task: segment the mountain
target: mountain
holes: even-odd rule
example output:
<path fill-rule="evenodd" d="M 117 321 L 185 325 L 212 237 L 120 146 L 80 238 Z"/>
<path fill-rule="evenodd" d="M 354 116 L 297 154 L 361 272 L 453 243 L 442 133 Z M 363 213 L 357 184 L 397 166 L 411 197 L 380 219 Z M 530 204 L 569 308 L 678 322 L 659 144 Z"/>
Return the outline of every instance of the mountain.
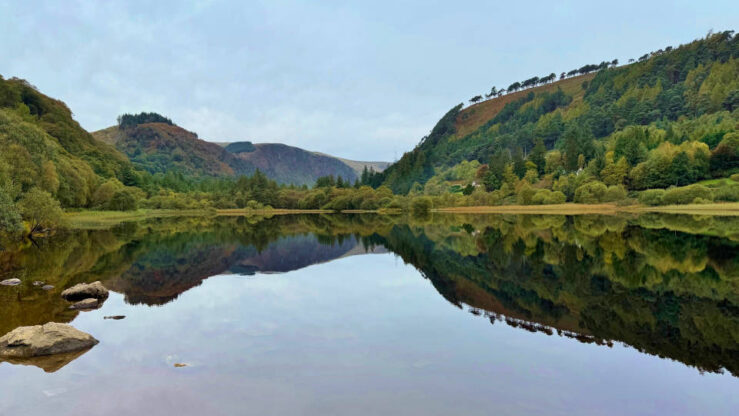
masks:
<path fill-rule="evenodd" d="M 65 207 L 83 207 L 88 206 L 98 185 L 109 178 L 116 178 L 125 183 L 133 168 L 126 156 L 108 144 L 96 140 L 72 118 L 72 113 L 64 103 L 41 93 L 27 81 L 15 78 L 6 80 L 0 76 L 0 191 L 8 193 L 11 199 L 15 199 L 34 187 L 38 187 L 54 196 Z"/>
<path fill-rule="evenodd" d="M 143 113 L 135 116 L 129 115 L 125 125 L 114 126 L 92 133 L 94 137 L 100 141 L 113 146 L 128 156 L 135 167 L 153 174 L 173 171 L 192 176 L 222 176 L 251 175 L 258 169 L 271 179 L 279 183 L 312 186 L 319 177 L 332 175 L 353 182 L 358 179 L 365 166 L 379 172 L 389 164 L 382 162 L 360 162 L 343 159 L 282 144 L 241 142 L 227 143 L 213 143 L 198 138 L 197 134 L 186 130 L 174 124 L 168 119 L 154 113 Z M 143 122 L 131 121 L 131 117 Z"/>
<path fill-rule="evenodd" d="M 262 171 L 270 178 L 280 183 L 292 183 L 298 185 L 312 185 L 319 177 L 331 175 L 353 182 L 359 178 L 365 166 L 380 171 L 389 164 L 382 162 L 365 162 L 353 161 L 282 144 L 274 143 L 266 143 L 237 142 L 224 144 L 227 151 L 231 152 L 240 159 L 249 163 Z"/>
<path fill-rule="evenodd" d="M 482 168 L 474 178 L 463 178 L 469 183 L 474 179 L 485 184 L 487 191 L 499 189 L 505 181 L 505 171 L 509 165 L 520 180 L 531 170 L 529 183 L 551 182 L 582 169 L 595 180 L 609 182 L 602 173 L 609 164 L 621 163 L 615 184 L 636 190 L 689 184 L 704 179 L 727 176 L 739 169 L 739 154 L 736 137 L 739 102 L 739 37 L 726 30 L 675 48 L 670 47 L 646 54 L 629 64 L 619 66 L 617 60 L 588 65 L 562 74 L 558 82 L 554 73 L 511 84 L 502 97 L 495 88 L 490 95 L 496 97 L 479 103 L 483 96 L 475 96 L 470 107 L 459 104 L 446 113 L 427 136 L 411 151 L 387 169 L 377 182 L 387 184 L 396 192 L 406 193 L 417 184 L 421 187 L 439 172 L 464 162 L 475 161 Z"/>

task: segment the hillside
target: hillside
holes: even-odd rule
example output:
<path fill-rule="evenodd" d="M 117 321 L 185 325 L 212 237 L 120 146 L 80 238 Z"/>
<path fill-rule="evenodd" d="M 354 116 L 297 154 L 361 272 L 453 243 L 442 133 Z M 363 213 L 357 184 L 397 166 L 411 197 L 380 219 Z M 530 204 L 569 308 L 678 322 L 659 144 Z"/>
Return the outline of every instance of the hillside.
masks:
<path fill-rule="evenodd" d="M 250 174 L 255 170 L 251 165 L 241 160 L 214 143 L 209 143 L 198 138 L 196 134 L 173 124 L 155 122 L 136 125 L 120 129 L 117 125 L 93 133 L 94 137 L 101 141 L 113 145 L 128 156 L 135 166 L 152 174 L 171 172 L 178 172 L 186 175 L 203 176 L 232 176 L 236 174 Z"/>
<path fill-rule="evenodd" d="M 265 173 L 267 177 L 280 183 L 312 186 L 319 177 L 332 175 L 336 177 L 340 176 L 353 182 L 359 177 L 351 167 L 334 157 L 318 154 L 295 147 L 276 143 L 263 143 L 253 144 L 253 151 L 240 151 L 238 145 L 245 142 L 230 143 L 226 148 L 236 151 L 234 155 L 242 161 Z"/>
<path fill-rule="evenodd" d="M 487 191 L 498 190 L 505 181 L 512 188 L 515 184 L 510 175 L 505 179 L 507 168 L 521 181 L 529 173 L 528 184 L 554 190 L 554 182 L 582 170 L 589 174 L 588 179 L 625 187 L 627 191 L 689 184 L 714 177 L 724 177 L 738 171 L 736 141 L 739 100 L 739 37 L 728 30 L 675 48 L 669 47 L 643 55 L 637 62 L 618 66 L 617 61 L 585 66 L 584 74 L 550 82 L 557 77 L 535 78 L 545 85 L 513 92 L 465 108 L 460 104 L 451 109 L 419 144 L 374 180 L 372 185 L 387 184 L 396 192 L 421 191 L 431 178 L 462 162 L 474 162 L 482 169 L 465 178 L 444 178 L 462 183 L 483 182 Z M 604 169 L 612 173 L 618 161 L 618 178 L 605 178 Z M 567 189 L 565 195 L 570 201 L 574 196 L 574 189 Z M 671 171 L 669 166 L 675 159 L 678 164 Z M 578 186 L 588 181 L 578 179 Z"/>
<path fill-rule="evenodd" d="M 35 187 L 47 192 L 65 207 L 84 207 L 89 205 L 98 186 L 108 178 L 117 178 L 124 183 L 132 173 L 132 166 L 125 156 L 110 145 L 97 141 L 72 118 L 72 113 L 64 103 L 44 95 L 26 81 L 16 78 L 5 80 L 0 75 L 0 155 L 0 196 L 5 195 L 14 201 Z"/>

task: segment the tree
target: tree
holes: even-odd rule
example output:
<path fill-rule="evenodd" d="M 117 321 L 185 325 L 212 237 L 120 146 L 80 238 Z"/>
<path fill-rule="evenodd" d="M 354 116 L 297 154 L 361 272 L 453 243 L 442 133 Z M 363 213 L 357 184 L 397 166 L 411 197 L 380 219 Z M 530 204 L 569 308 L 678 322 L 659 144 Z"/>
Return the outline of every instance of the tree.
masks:
<path fill-rule="evenodd" d="M 18 207 L 21 213 L 22 217 L 32 225 L 32 232 L 40 230 L 42 226 L 51 227 L 58 225 L 62 217 L 62 210 L 59 202 L 52 197 L 49 193 L 38 188 L 33 188 L 25 194 L 18 203 Z"/>
<path fill-rule="evenodd" d="M 544 173 L 546 164 L 545 160 L 546 154 L 546 147 L 542 139 L 537 139 L 536 143 L 528 157 L 529 160 L 536 165 L 536 169 L 540 175 Z"/>
<path fill-rule="evenodd" d="M 3 188 L 0 188 L 0 232 L 5 232 L 12 233 L 21 230 L 22 226 L 20 213 L 18 212 L 17 208 L 8 194 Z"/>
<path fill-rule="evenodd" d="M 614 161 L 614 151 L 608 151 L 605 156 L 605 166 L 600 173 L 602 179 L 605 184 L 610 186 L 623 184 L 624 179 L 628 173 L 629 166 L 624 157 L 620 158 L 616 164 Z"/>
<path fill-rule="evenodd" d="M 519 179 L 524 177 L 526 171 L 526 167 L 522 149 L 519 146 L 514 153 L 513 158 L 513 168 L 514 172 Z"/>
<path fill-rule="evenodd" d="M 472 103 L 476 103 L 482 100 L 483 97 L 480 95 L 479 95 L 472 97 L 469 101 Z"/>
<path fill-rule="evenodd" d="M 118 211 L 135 211 L 138 207 L 138 202 L 135 193 L 132 189 L 127 189 L 123 188 L 125 189 L 120 189 L 114 193 L 108 204 L 108 209 Z"/>

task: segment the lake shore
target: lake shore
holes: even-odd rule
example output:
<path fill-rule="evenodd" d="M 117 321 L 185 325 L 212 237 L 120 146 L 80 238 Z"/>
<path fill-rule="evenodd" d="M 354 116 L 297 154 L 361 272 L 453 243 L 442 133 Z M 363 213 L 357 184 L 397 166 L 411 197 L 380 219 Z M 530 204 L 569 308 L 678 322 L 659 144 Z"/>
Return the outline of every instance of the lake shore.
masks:
<path fill-rule="evenodd" d="M 622 213 L 644 213 L 651 212 L 696 215 L 739 216 L 739 203 L 721 203 L 657 206 L 602 204 L 582 204 L 568 203 L 552 205 L 517 205 L 449 207 L 432 209 L 432 212 L 464 214 L 519 214 L 542 215 L 614 215 Z M 63 225 L 72 228 L 106 228 L 123 222 L 138 221 L 155 218 L 218 216 L 264 216 L 307 214 L 327 214 L 338 213 L 333 210 L 274 209 L 266 210 L 222 209 L 224 210 L 140 210 L 127 212 L 113 211 L 90 211 L 68 212 L 64 214 Z M 399 214 L 398 210 L 345 210 L 340 213 L 353 214 Z"/>
<path fill-rule="evenodd" d="M 585 204 L 567 203 L 565 204 L 543 205 L 513 205 L 491 206 L 475 206 L 440 208 L 434 209 L 435 212 L 469 214 L 487 213 L 508 214 L 540 214 L 563 215 L 586 215 L 590 214 L 607 215 L 613 215 L 621 213 L 644 213 L 648 212 L 702 215 L 739 216 L 739 203 L 720 203 L 655 206 L 633 205 L 603 204 Z"/>

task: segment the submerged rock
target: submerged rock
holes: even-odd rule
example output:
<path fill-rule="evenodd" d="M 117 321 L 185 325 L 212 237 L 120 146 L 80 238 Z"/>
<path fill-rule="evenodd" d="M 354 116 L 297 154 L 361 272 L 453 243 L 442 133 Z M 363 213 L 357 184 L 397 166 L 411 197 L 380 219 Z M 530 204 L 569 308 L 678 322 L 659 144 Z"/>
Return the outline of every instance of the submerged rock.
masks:
<path fill-rule="evenodd" d="M 70 306 L 70 309 L 86 310 L 87 309 L 95 309 L 100 306 L 100 302 L 95 298 L 88 298 L 77 302 Z"/>
<path fill-rule="evenodd" d="M 14 286 L 19 285 L 21 284 L 21 280 L 16 278 L 10 278 L 12 279 L 8 279 L 0 281 L 0 285 L 7 286 Z"/>
<path fill-rule="evenodd" d="M 20 327 L 0 337 L 0 358 L 26 358 L 73 352 L 89 348 L 100 342 L 89 334 L 78 330 L 70 325 L 52 322 L 42 325 Z"/>
<path fill-rule="evenodd" d="M 108 290 L 103 286 L 101 282 L 97 281 L 96 282 L 87 284 L 88 283 L 81 283 L 65 290 L 61 294 L 61 296 L 68 301 L 77 301 L 89 298 L 103 299 L 107 299 L 109 294 Z"/>

